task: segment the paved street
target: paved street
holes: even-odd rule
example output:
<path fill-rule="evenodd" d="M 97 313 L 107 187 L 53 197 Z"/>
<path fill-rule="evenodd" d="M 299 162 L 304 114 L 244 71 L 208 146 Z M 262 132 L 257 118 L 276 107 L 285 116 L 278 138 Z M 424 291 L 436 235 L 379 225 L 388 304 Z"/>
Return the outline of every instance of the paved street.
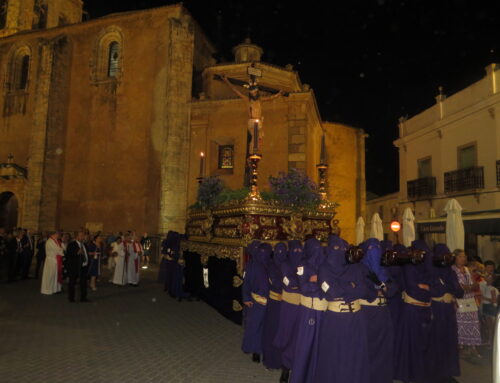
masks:
<path fill-rule="evenodd" d="M 39 282 L 32 280 L 0 285 L 0 379 L 1 383 L 112 382 L 166 382 L 170 383 L 199 382 L 277 382 L 279 373 L 267 371 L 260 365 L 252 363 L 250 357 L 240 351 L 242 328 L 228 321 L 203 302 L 178 302 L 168 297 L 154 280 L 155 272 L 144 273 L 140 287 L 118 287 L 102 281 L 97 292 L 90 292 L 91 303 L 69 303 L 65 295 L 43 296 L 39 293 Z"/>
<path fill-rule="evenodd" d="M 143 273 L 141 287 L 120 287 L 101 280 L 98 292 L 90 292 L 91 303 L 69 303 L 65 295 L 43 296 L 39 293 L 39 281 L 32 280 L 0 285 L 0 379 L 1 383 L 20 382 L 38 383 L 75 382 L 124 382 L 213 383 L 277 382 L 279 374 L 265 370 L 262 366 L 252 363 L 249 356 L 243 354 L 240 349 L 242 328 L 228 321 L 203 302 L 176 302 L 163 293 L 160 286 L 154 282 L 155 271 Z M 489 360 L 481 367 L 464 362 L 462 383 L 491 383 Z"/>

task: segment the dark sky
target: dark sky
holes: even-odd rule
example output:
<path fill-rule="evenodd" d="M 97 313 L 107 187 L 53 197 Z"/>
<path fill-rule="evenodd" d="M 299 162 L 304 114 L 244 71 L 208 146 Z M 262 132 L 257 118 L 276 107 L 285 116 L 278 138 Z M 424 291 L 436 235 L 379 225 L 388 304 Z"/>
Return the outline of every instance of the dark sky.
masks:
<path fill-rule="evenodd" d="M 412 116 L 432 105 L 440 84 L 444 87 L 444 93 L 449 95 L 484 77 L 484 67 L 490 62 L 500 62 L 500 2 L 475 0 L 347 0 L 311 1 L 269 0 L 240 1 L 236 0 L 186 0 L 184 4 L 219 49 L 220 58 L 232 59 L 231 48 L 248 36 L 265 50 L 263 61 L 279 65 L 293 64 L 304 82 L 314 88 L 323 120 L 341 122 L 364 129 L 368 134 L 366 160 L 368 190 L 380 195 L 398 190 L 398 156 L 392 142 L 397 136 L 397 119 L 403 115 Z M 85 0 L 90 19 L 121 11 L 147 8 L 175 3 L 167 0 Z"/>

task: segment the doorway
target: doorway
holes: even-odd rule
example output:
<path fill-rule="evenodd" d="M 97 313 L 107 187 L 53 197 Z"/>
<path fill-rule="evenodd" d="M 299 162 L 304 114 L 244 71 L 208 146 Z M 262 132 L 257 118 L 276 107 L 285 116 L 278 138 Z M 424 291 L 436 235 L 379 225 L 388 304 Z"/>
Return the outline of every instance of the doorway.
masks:
<path fill-rule="evenodd" d="M 10 230 L 17 227 L 18 221 L 18 201 L 15 195 L 11 192 L 4 192 L 0 194 L 0 227 Z"/>

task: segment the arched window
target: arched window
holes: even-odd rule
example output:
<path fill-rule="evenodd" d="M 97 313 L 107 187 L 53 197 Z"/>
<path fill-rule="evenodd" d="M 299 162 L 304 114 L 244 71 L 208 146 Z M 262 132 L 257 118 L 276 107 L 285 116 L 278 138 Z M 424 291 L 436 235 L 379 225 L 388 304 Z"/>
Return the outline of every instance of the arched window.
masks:
<path fill-rule="evenodd" d="M 91 61 L 92 79 L 96 84 L 112 82 L 118 81 L 121 77 L 123 73 L 123 53 L 124 49 L 123 36 L 120 28 L 116 26 L 111 26 L 101 32 L 96 42 L 95 53 L 92 57 Z"/>
<path fill-rule="evenodd" d="M 18 67 L 16 68 L 18 71 L 16 78 L 15 87 L 16 90 L 23 90 L 27 89 L 28 83 L 28 78 L 30 63 L 30 57 L 29 55 L 25 55 L 20 58 L 20 62 L 18 63 Z"/>
<path fill-rule="evenodd" d="M 108 77 L 117 77 L 118 74 L 119 76 L 120 70 L 120 46 L 118 42 L 114 41 L 109 45 L 108 66 Z"/>
<path fill-rule="evenodd" d="M 24 46 L 16 47 L 12 50 L 7 61 L 6 70 L 4 107 L 3 112 L 4 116 L 8 116 L 16 114 L 25 114 L 29 95 L 28 90 L 30 82 L 31 50 L 29 46 L 25 45 Z"/>

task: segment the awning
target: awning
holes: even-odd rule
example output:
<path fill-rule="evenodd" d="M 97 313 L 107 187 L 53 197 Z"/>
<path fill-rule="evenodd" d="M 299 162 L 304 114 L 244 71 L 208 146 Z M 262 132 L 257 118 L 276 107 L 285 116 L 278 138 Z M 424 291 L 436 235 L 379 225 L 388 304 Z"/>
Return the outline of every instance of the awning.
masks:
<path fill-rule="evenodd" d="M 472 212 L 465 212 L 462 217 L 463 219 L 465 232 L 470 234 L 487 235 L 500 235 L 500 213 L 497 209 L 492 211 Z M 445 233 L 446 225 L 446 217 L 440 217 L 424 220 L 420 220 L 416 222 L 417 230 L 418 234 L 437 233 Z"/>

